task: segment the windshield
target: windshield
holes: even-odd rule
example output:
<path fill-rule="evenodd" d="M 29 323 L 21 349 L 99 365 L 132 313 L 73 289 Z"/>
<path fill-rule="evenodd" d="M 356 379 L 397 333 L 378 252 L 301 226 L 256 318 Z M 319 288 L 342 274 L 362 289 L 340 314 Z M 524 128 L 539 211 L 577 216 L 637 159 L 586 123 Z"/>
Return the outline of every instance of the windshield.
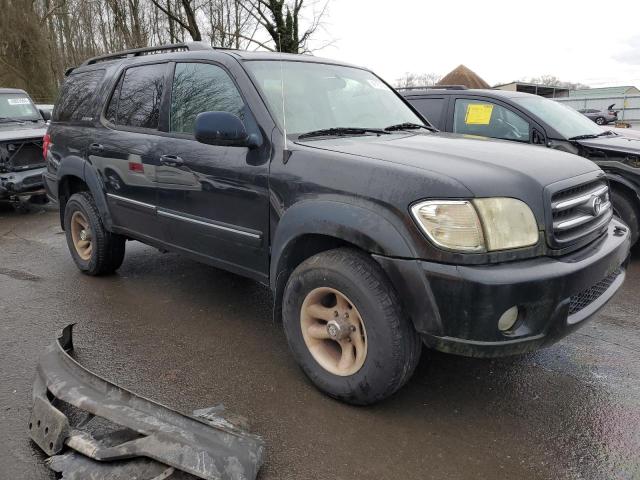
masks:
<path fill-rule="evenodd" d="M 605 131 L 592 121 L 572 108 L 561 103 L 538 96 L 532 96 L 530 97 L 521 97 L 513 98 L 513 102 L 520 105 L 538 117 L 558 132 L 566 139 L 578 136 L 589 135 L 597 136 L 601 134 Z"/>
<path fill-rule="evenodd" d="M 22 93 L 2 93 L 0 96 L 0 119 L 5 118 L 20 120 L 38 120 L 42 118 L 39 113 L 29 98 L 29 97 Z"/>
<path fill-rule="evenodd" d="M 299 135 L 303 133 L 332 128 L 352 128 L 381 129 L 395 124 L 410 123 L 424 125 L 423 121 L 388 87 L 379 78 L 367 71 L 356 68 L 308 62 L 280 61 L 248 61 L 244 64 L 254 76 L 272 112 L 281 126 L 286 126 L 287 134 Z M 283 86 L 285 95 L 283 116 L 282 90 Z"/>

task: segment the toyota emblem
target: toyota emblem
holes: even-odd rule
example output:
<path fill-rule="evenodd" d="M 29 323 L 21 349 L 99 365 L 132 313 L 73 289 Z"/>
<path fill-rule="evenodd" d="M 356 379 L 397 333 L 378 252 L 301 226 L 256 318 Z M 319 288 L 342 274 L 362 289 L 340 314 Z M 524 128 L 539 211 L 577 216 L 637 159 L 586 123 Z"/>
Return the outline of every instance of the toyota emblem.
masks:
<path fill-rule="evenodd" d="M 592 196 L 591 204 L 592 212 L 594 216 L 598 216 L 600 214 L 602 205 L 602 199 L 598 196 L 594 196 L 593 198 Z"/>

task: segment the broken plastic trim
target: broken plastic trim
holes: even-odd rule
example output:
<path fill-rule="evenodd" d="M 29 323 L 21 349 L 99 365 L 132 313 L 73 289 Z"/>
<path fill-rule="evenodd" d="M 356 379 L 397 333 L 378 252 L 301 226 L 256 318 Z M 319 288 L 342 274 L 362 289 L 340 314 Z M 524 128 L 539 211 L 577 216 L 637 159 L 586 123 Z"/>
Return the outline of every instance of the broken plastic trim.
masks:
<path fill-rule="evenodd" d="M 264 443 L 260 437 L 246 432 L 215 415 L 215 411 L 209 409 L 197 412 L 200 417 L 184 415 L 126 390 L 111 383 L 84 368 L 68 354 L 73 350 L 72 324 L 64 328 L 59 338 L 46 349 L 39 362 L 33 390 L 33 409 L 29 425 L 30 437 L 48 455 L 58 454 L 67 446 L 89 458 L 103 462 L 141 457 L 149 458 L 204 479 L 215 480 L 254 480 L 262 463 Z M 51 403 L 55 398 L 138 433 L 141 437 L 113 446 L 105 446 L 86 432 L 72 428 L 67 417 Z"/>

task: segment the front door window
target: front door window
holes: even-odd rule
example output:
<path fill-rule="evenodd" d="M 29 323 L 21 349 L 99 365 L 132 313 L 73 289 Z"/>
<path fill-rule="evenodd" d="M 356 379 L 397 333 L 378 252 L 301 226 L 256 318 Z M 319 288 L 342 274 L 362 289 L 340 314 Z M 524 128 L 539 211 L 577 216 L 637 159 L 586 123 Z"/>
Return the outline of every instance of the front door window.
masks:
<path fill-rule="evenodd" d="M 454 133 L 482 136 L 501 139 L 529 142 L 530 138 L 530 125 L 524 118 L 510 110 L 496 103 L 485 101 L 469 99 L 457 99 L 455 103 L 454 120 Z"/>

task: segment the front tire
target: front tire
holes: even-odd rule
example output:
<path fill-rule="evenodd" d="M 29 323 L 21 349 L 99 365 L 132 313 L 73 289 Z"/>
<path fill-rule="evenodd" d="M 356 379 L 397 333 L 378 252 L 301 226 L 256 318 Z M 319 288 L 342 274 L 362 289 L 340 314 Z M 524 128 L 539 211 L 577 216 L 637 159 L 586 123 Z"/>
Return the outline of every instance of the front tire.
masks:
<path fill-rule="evenodd" d="M 419 361 L 422 343 L 410 320 L 403 314 L 397 294 L 380 267 L 370 256 L 353 249 L 342 248 L 316 254 L 298 266 L 290 276 L 283 297 L 283 320 L 285 333 L 292 353 L 304 372 L 319 389 L 333 397 L 351 404 L 364 405 L 380 401 L 391 395 L 406 383 L 413 373 Z"/>
<path fill-rule="evenodd" d="M 73 259 L 77 266 L 83 273 L 94 276 L 113 273 L 120 267 L 124 259 L 126 239 L 105 229 L 94 201 L 89 192 L 80 192 L 71 196 L 65 206 L 64 222 L 67 244 Z"/>
<path fill-rule="evenodd" d="M 632 247 L 636 243 L 640 234 L 640 215 L 637 202 L 635 202 L 625 193 L 617 191 L 611 191 L 611 197 L 615 214 L 629 227 L 631 243 Z"/>

